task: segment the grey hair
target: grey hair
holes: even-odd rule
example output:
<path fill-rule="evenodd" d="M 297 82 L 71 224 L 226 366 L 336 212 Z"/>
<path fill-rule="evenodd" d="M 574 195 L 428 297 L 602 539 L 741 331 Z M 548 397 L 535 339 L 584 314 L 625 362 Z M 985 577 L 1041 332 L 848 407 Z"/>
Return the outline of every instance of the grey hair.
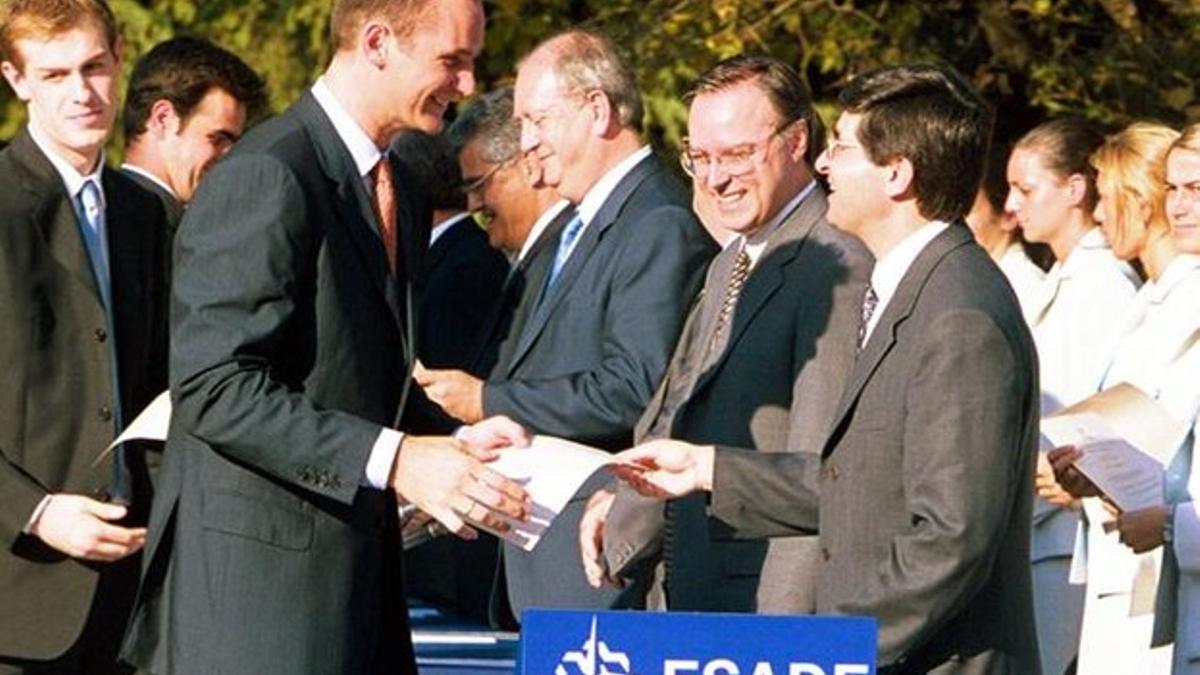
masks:
<path fill-rule="evenodd" d="M 512 160 L 520 151 L 520 124 L 513 116 L 513 90 L 510 85 L 487 93 L 469 105 L 454 121 L 446 133 L 457 156 L 468 143 L 475 141 L 481 142 L 481 157 L 491 164 L 500 164 Z"/>
<path fill-rule="evenodd" d="M 549 38 L 533 54 L 547 53 L 553 68 L 567 92 L 576 96 L 598 90 L 604 93 L 614 106 L 620 126 L 641 132 L 644 110 L 640 91 L 631 67 L 611 40 L 599 33 L 583 29 L 572 29 Z"/>

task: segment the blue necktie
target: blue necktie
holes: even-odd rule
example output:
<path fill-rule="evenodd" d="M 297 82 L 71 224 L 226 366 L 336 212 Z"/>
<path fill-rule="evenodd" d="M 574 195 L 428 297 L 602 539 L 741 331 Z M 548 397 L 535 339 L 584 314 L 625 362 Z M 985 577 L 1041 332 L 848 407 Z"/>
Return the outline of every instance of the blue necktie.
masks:
<path fill-rule="evenodd" d="M 577 213 L 566 226 L 560 236 L 559 244 L 550 273 L 547 278 L 546 288 L 547 292 L 552 287 L 565 264 L 576 240 L 583 229 L 583 221 Z"/>

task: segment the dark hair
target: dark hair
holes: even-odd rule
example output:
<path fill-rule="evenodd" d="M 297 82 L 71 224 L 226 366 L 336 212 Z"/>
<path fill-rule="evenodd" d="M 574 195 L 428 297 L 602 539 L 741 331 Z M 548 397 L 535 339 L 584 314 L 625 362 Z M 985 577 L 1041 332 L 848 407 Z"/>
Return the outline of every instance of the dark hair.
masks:
<path fill-rule="evenodd" d="M 949 221 L 963 216 L 972 207 L 983 171 L 984 155 L 990 143 L 993 121 L 991 108 L 972 85 L 950 68 L 936 65 L 911 65 L 877 69 L 854 78 L 840 94 L 839 101 L 845 111 L 862 116 L 857 132 L 858 139 L 872 163 L 882 164 L 901 156 L 913 165 L 913 182 L 919 211 L 924 218 Z"/>
<path fill-rule="evenodd" d="M 1009 154 L 1008 148 L 994 139 L 985 156 L 984 168 L 980 188 L 993 211 L 998 214 L 1002 214 L 1005 209 L 1005 204 L 1009 187 L 1007 177 L 1007 162 Z"/>
<path fill-rule="evenodd" d="M 1050 120 L 1035 127 L 1024 135 L 1014 146 L 1014 150 L 1026 150 L 1036 153 L 1044 167 L 1058 176 L 1064 178 L 1077 174 L 1084 176 L 1087 184 L 1083 208 L 1090 214 L 1098 199 L 1096 184 L 1097 171 L 1090 161 L 1091 155 L 1104 143 L 1104 135 L 1099 126 L 1080 117 L 1070 116 Z"/>
<path fill-rule="evenodd" d="M 504 87 L 487 93 L 473 102 L 459 115 L 445 132 L 455 155 L 460 154 L 464 146 L 477 139 L 481 142 L 482 158 L 492 164 L 499 164 L 512 160 L 520 151 L 520 124 L 513 116 L 514 96 L 512 87 Z"/>
<path fill-rule="evenodd" d="M 169 101 L 184 124 L 210 90 L 217 88 L 222 90 L 246 107 L 248 119 L 257 116 L 266 105 L 265 83 L 249 66 L 234 54 L 206 40 L 192 37 L 176 37 L 156 45 L 139 60 L 133 70 L 127 92 L 123 115 L 123 127 L 127 143 L 146 132 L 146 126 L 152 107 L 157 100 Z"/>
<path fill-rule="evenodd" d="M 632 68 L 615 44 L 605 35 L 588 29 L 574 28 L 555 35 L 542 42 L 536 50 L 518 63 L 518 69 L 530 58 L 548 53 L 553 70 L 567 94 L 580 95 L 597 90 L 603 92 L 615 109 L 620 126 L 640 132 L 643 124 L 644 107 L 637 81 Z"/>
<path fill-rule="evenodd" d="M 698 77 L 692 84 L 684 96 L 685 103 L 690 103 L 697 96 L 721 91 L 745 83 L 753 83 L 765 94 L 783 123 L 789 123 L 796 120 L 804 120 L 808 134 L 808 145 L 805 157 L 811 167 L 825 148 L 825 128 L 819 116 L 815 112 L 810 92 L 796 70 L 786 63 L 773 57 L 756 55 L 739 55 L 720 62 Z"/>
<path fill-rule="evenodd" d="M 8 0 L 0 4 L 0 58 L 9 61 L 21 71 L 24 67 L 23 58 L 16 48 L 16 42 L 23 39 L 47 40 L 59 34 L 80 26 L 89 19 L 97 22 L 104 31 L 106 42 L 110 50 L 115 50 L 119 36 L 116 19 L 111 9 L 104 0 Z"/>
<path fill-rule="evenodd" d="M 409 171 L 417 189 L 426 196 L 429 206 L 434 209 L 461 210 L 467 207 L 467 198 L 462 189 L 462 176 L 457 157 L 446 134 L 428 134 L 414 129 L 400 134 L 392 144 L 391 149 L 398 159 Z"/>

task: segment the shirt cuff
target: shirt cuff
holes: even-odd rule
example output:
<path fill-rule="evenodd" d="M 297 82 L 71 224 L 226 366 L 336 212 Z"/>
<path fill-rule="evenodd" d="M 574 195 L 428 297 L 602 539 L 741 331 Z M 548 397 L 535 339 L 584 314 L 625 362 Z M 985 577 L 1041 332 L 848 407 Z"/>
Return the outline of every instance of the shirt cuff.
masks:
<path fill-rule="evenodd" d="M 40 501 L 27 522 L 26 526 L 22 531 L 24 534 L 31 535 L 35 525 L 48 505 L 52 495 L 48 494 Z"/>
<path fill-rule="evenodd" d="M 365 471 L 364 484 L 370 487 L 383 490 L 389 488 L 389 480 L 399 447 L 404 437 L 404 433 L 388 428 L 384 428 L 374 444 L 368 459 Z"/>

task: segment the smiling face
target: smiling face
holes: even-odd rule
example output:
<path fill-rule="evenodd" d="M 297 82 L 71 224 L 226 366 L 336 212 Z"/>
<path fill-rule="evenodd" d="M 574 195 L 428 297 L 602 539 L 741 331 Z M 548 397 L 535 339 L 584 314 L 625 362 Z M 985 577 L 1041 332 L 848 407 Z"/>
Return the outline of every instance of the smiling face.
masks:
<path fill-rule="evenodd" d="M 22 68 L 6 60 L 2 66 L 4 75 L 19 98 L 27 104 L 29 115 L 57 154 L 85 175 L 93 169 L 112 126 L 116 113 L 116 80 L 119 70 L 119 58 L 109 44 L 104 30 L 97 21 L 85 21 L 79 25 L 45 39 L 19 39 L 14 46 L 21 56 Z"/>
<path fill-rule="evenodd" d="M 1196 254 L 1200 254 L 1200 152 L 1184 148 L 1176 148 L 1168 155 L 1166 165 L 1166 181 L 1167 185 L 1166 210 L 1175 244 L 1181 252 Z"/>
<path fill-rule="evenodd" d="M 182 202 L 190 201 L 201 179 L 216 161 L 230 150 L 243 131 L 246 117 L 245 107 L 223 89 L 213 87 L 201 100 L 186 121 L 181 121 L 172 111 L 163 140 L 163 154 L 167 174 L 166 181 Z"/>
<path fill-rule="evenodd" d="M 884 220 L 891 207 L 886 184 L 888 168 L 872 162 L 858 139 L 858 130 L 863 115 L 852 113 L 842 113 L 833 129 L 832 140 L 817 161 L 817 170 L 828 178 L 830 192 L 827 219 L 838 228 L 855 235 L 870 243 L 874 238 L 870 236 L 871 226 Z"/>
<path fill-rule="evenodd" d="M 706 225 L 745 235 L 751 234 L 767 222 L 795 196 L 810 178 L 803 161 L 807 140 L 802 122 L 785 126 L 768 97 L 756 83 L 744 82 L 725 89 L 699 95 L 692 101 L 688 123 L 688 147 L 684 159 L 695 167 L 693 178 L 696 193 L 697 211 L 705 214 L 715 222 Z"/>
<path fill-rule="evenodd" d="M 389 93 L 379 92 L 380 98 L 393 111 L 389 134 L 408 128 L 436 134 L 441 128 L 447 108 L 455 102 L 473 93 L 475 89 L 474 62 L 482 49 L 484 36 L 484 15 L 479 0 L 441 0 L 430 4 L 408 36 L 392 35 L 396 56 L 387 63 Z"/>
<path fill-rule="evenodd" d="M 529 232 L 536 214 L 531 217 L 529 206 L 533 189 L 521 174 L 521 164 L 519 159 L 498 165 L 483 158 L 483 140 L 473 140 L 465 145 L 459 158 L 464 184 L 472 187 L 468 193 L 468 209 L 480 214 L 485 220 L 489 246 L 511 252 L 520 250 Z"/>
<path fill-rule="evenodd" d="M 588 161 L 588 150 L 590 146 L 590 117 L 584 109 L 582 98 L 567 91 L 551 64 L 545 57 L 525 63 L 519 71 L 514 90 L 514 115 L 521 123 L 521 151 L 534 157 L 542 165 L 544 182 L 572 201 L 578 203 L 597 178 L 593 169 L 593 162 Z"/>

